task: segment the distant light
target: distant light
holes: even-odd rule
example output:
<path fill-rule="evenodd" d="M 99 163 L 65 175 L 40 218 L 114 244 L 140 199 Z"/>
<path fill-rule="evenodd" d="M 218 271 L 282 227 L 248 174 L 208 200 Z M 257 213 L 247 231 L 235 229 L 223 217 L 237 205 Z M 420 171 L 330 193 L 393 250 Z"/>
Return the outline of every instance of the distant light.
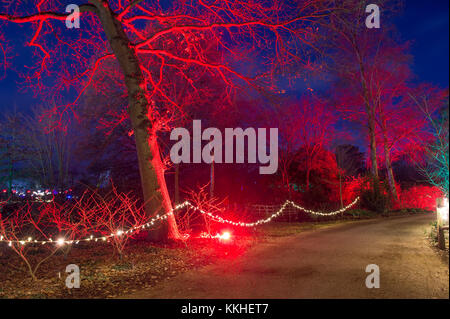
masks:
<path fill-rule="evenodd" d="M 63 246 L 65 242 L 64 238 L 60 238 L 58 239 L 57 240 L 57 245 L 59 246 Z"/>

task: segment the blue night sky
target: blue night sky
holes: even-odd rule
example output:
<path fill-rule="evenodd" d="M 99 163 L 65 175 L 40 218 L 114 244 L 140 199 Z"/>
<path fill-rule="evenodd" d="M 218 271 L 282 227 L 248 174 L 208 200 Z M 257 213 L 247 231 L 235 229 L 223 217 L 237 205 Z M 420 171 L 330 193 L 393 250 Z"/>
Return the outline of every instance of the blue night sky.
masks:
<path fill-rule="evenodd" d="M 418 77 L 419 81 L 431 82 L 442 87 L 448 87 L 449 83 L 449 4 L 448 0 L 435 0 L 431 1 L 411 0 L 404 1 L 404 9 L 395 22 L 403 40 L 412 41 L 412 53 L 414 57 L 414 71 Z"/>
<path fill-rule="evenodd" d="M 448 0 L 435 0 L 431 1 L 411 0 L 405 1 L 403 10 L 395 19 L 395 23 L 400 33 L 402 40 L 407 41 L 412 41 L 412 54 L 414 57 L 414 64 L 413 69 L 417 76 L 417 82 L 429 82 L 444 87 L 448 87 L 449 81 L 449 7 Z M 17 83 L 18 78 L 14 70 L 9 70 L 6 79 L 0 81 L 0 110 L 12 110 L 14 104 L 16 104 L 19 110 L 40 103 L 39 99 L 33 98 L 30 93 L 19 92 Z M 24 48 L 23 52 L 16 52 L 17 56 L 13 61 L 14 67 L 20 71 L 21 65 L 26 64 L 29 48 Z M 21 32 L 21 28 L 13 27 L 8 30 L 10 34 L 10 40 L 14 42 L 14 38 L 21 40 L 24 36 Z M 383 14 L 381 11 L 381 19 L 383 19 Z"/>

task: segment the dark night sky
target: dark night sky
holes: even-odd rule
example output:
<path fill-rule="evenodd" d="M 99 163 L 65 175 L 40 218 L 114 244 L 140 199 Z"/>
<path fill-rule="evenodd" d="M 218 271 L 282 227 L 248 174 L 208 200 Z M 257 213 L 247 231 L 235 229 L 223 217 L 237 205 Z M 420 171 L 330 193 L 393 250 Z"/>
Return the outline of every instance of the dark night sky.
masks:
<path fill-rule="evenodd" d="M 396 19 L 395 23 L 402 36 L 402 40 L 412 41 L 412 53 L 414 57 L 414 71 L 418 77 L 419 81 L 431 82 L 442 87 L 448 87 L 449 83 L 449 4 L 448 0 L 435 0 L 431 1 L 413 0 L 407 0 L 404 4 L 404 9 L 401 15 Z"/>
<path fill-rule="evenodd" d="M 395 23 L 403 40 L 408 41 L 412 41 L 412 53 L 414 57 L 414 64 L 413 69 L 417 76 L 417 81 L 434 83 L 442 87 L 448 87 L 449 81 L 449 7 L 448 0 L 435 0 L 431 1 L 413 0 L 407 0 L 404 4 L 404 9 L 396 19 Z M 41 102 L 37 99 L 34 99 L 30 94 L 24 93 L 17 90 L 17 83 L 18 78 L 14 71 L 10 70 L 7 75 L 6 79 L 0 81 L 0 111 L 11 110 L 15 103 L 19 109 L 27 108 L 32 105 Z M 23 52 L 17 52 L 18 56 L 13 62 L 14 66 L 20 71 L 20 66 L 26 63 L 29 48 L 24 48 Z M 15 38 L 21 40 L 25 36 L 16 28 L 11 28 L 11 35 L 10 40 L 14 41 Z M 383 19 L 383 14 L 381 11 L 381 19 Z"/>

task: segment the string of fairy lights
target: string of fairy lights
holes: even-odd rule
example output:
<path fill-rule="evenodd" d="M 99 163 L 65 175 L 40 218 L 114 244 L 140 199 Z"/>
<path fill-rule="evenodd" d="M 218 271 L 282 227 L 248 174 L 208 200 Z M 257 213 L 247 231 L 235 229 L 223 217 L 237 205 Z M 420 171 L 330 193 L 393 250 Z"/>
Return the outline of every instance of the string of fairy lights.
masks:
<path fill-rule="evenodd" d="M 244 222 L 236 222 L 205 211 L 200 208 L 193 205 L 188 201 L 182 203 L 177 205 L 168 213 L 161 215 L 157 215 L 144 224 L 129 229 L 125 231 L 121 230 L 118 230 L 114 233 L 98 237 L 92 235 L 86 238 L 73 240 L 69 240 L 61 237 L 54 240 L 50 238 L 47 240 L 37 240 L 30 237 L 23 240 L 9 240 L 0 235 L 0 242 L 8 243 L 10 247 L 14 244 L 26 245 L 29 244 L 39 244 L 43 245 L 48 244 L 55 244 L 59 246 L 78 244 L 81 242 L 99 242 L 106 241 L 110 238 L 115 237 L 126 236 L 137 231 L 140 231 L 153 225 L 158 221 L 166 219 L 176 211 L 188 207 L 201 213 L 207 216 L 213 220 L 220 223 L 243 227 L 255 227 L 259 225 L 269 223 L 275 218 L 281 215 L 288 205 L 292 205 L 292 207 L 310 214 L 320 216 L 331 216 L 341 214 L 355 205 L 359 200 L 359 196 L 355 200 L 346 206 L 338 210 L 326 213 L 310 210 L 298 205 L 288 199 L 280 208 L 280 209 L 268 217 L 257 221 L 248 223 Z"/>
<path fill-rule="evenodd" d="M 338 210 L 331 212 L 325 213 L 313 211 L 300 206 L 291 201 L 287 200 L 281 207 L 279 210 L 270 216 L 264 219 L 261 219 L 255 222 L 248 223 L 242 222 L 236 222 L 222 218 L 223 217 L 218 216 L 194 206 L 187 201 L 181 204 L 182 208 L 188 206 L 193 209 L 194 209 L 216 221 L 222 223 L 230 224 L 235 226 L 248 227 L 253 227 L 270 222 L 273 219 L 281 215 L 287 206 L 290 205 L 309 214 L 321 216 L 330 216 L 339 214 L 344 212 L 353 206 L 358 202 L 359 198 L 358 196 L 353 202 L 346 206 Z"/>

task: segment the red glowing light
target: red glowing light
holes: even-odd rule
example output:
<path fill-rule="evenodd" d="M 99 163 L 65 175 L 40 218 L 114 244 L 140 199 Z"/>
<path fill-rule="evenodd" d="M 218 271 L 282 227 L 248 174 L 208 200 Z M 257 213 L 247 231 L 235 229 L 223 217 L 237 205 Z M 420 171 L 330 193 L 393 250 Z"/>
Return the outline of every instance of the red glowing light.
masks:
<path fill-rule="evenodd" d="M 231 239 L 231 235 L 230 232 L 225 232 L 218 237 L 222 240 L 229 240 Z"/>
<path fill-rule="evenodd" d="M 222 241 L 227 241 L 231 239 L 231 233 L 227 231 L 226 231 L 221 234 L 218 233 L 215 235 L 208 234 L 207 232 L 204 232 L 199 235 L 198 238 L 205 238 L 218 239 Z"/>

